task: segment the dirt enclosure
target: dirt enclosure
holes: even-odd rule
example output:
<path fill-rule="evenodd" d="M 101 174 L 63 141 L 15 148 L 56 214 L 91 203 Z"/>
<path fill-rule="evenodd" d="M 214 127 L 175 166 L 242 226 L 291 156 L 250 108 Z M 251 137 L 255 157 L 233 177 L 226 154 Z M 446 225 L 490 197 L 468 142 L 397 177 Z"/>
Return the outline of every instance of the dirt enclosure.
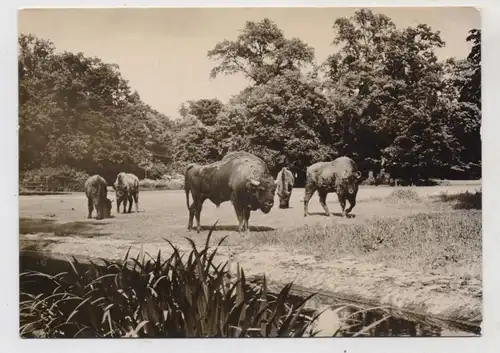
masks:
<path fill-rule="evenodd" d="M 383 187 L 360 187 L 358 202 L 352 213 L 355 217 L 347 219 L 339 216 L 340 208 L 335 194 L 329 194 L 327 202 L 333 217 L 325 217 L 316 195 L 310 200 L 309 209 L 311 216 L 303 218 L 303 189 L 294 189 L 290 202 L 291 208 L 285 210 L 277 208 L 277 197 L 272 211 L 266 215 L 259 211 L 252 212 L 249 222 L 251 233 L 246 236 L 237 232 L 237 220 L 231 203 L 227 202 L 217 208 L 209 201 L 205 202 L 201 216 L 203 231 L 199 234 L 187 231 L 188 215 L 184 191 L 142 191 L 139 197 L 140 213 L 117 214 L 115 204 L 112 212 L 113 218 L 100 221 L 87 220 L 86 198 L 83 193 L 64 195 L 20 196 L 20 249 L 33 248 L 62 253 L 105 258 L 122 258 L 130 246 L 136 254 L 140 248 L 154 256 L 161 250 L 163 255 L 171 252 L 165 237 L 181 249 L 188 249 L 189 245 L 185 237 L 191 237 L 198 245 L 205 241 L 209 228 L 218 220 L 212 240 L 214 244 L 227 235 L 220 249 L 221 260 L 229 260 L 232 267 L 239 262 L 248 275 L 266 274 L 271 280 L 280 283 L 292 281 L 303 287 L 330 293 L 339 297 L 390 306 L 424 314 L 478 324 L 481 320 L 481 210 L 454 210 L 451 203 L 442 201 L 439 196 L 444 193 L 451 194 L 481 189 L 479 181 L 446 186 L 401 188 Z M 407 196 L 394 198 L 395 190 L 407 190 Z"/>

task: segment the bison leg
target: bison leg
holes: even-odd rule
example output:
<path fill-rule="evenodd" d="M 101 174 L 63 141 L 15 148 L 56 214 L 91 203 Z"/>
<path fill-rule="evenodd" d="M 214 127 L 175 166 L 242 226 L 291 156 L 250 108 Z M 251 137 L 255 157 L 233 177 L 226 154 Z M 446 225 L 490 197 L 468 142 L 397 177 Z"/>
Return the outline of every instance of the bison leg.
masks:
<path fill-rule="evenodd" d="M 330 216 L 330 212 L 327 206 L 326 202 L 327 194 L 328 194 L 326 191 L 322 190 L 318 192 L 319 194 L 319 200 L 321 205 L 325 212 L 327 216 Z"/>
<path fill-rule="evenodd" d="M 238 202 L 233 201 L 233 204 L 238 221 L 238 230 L 240 233 L 244 231 L 245 221 L 245 211 L 243 207 L 237 203 Z"/>
<path fill-rule="evenodd" d="M 103 208 L 102 204 L 94 204 L 95 210 L 96 208 L 97 215 L 96 219 L 100 220 L 103 219 L 103 213 L 102 206 Z"/>
<path fill-rule="evenodd" d="M 188 231 L 192 229 L 193 227 L 193 221 L 195 213 L 194 202 L 193 202 L 189 208 L 189 216 L 188 227 Z"/>
<path fill-rule="evenodd" d="M 93 207 L 93 203 L 91 199 L 88 199 L 88 217 L 86 218 L 90 219 L 92 218 L 92 214 L 94 206 Z"/>
<path fill-rule="evenodd" d="M 204 200 L 199 200 L 199 201 L 194 203 L 195 209 L 194 208 L 195 214 L 195 216 L 197 224 L 197 233 L 200 233 L 201 228 L 200 219 L 202 207 Z"/>
<path fill-rule="evenodd" d="M 345 194 L 341 192 L 337 192 L 338 198 L 341 208 L 342 212 L 342 216 L 346 216 L 345 208 L 346 206 L 346 198 Z"/>
<path fill-rule="evenodd" d="M 128 209 L 128 213 L 131 213 L 132 206 L 133 202 L 133 198 L 132 195 L 128 195 L 128 201 L 129 205 Z"/>
<path fill-rule="evenodd" d="M 304 216 L 305 218 L 308 214 L 308 204 L 315 191 L 313 187 L 310 185 L 306 185 L 305 189 L 305 193 L 303 203 L 304 201 Z"/>
<path fill-rule="evenodd" d="M 345 215 L 348 216 L 349 214 L 355 206 L 356 204 L 356 195 L 354 194 L 350 194 L 347 196 L 347 200 L 348 200 L 350 205 L 348 209 L 345 211 Z"/>
<path fill-rule="evenodd" d="M 118 198 L 117 199 L 117 213 L 120 213 L 120 207 L 122 200 Z"/>
<path fill-rule="evenodd" d="M 136 214 L 137 213 L 139 213 L 139 209 L 138 202 L 139 197 L 138 192 L 136 193 L 134 193 L 133 196 L 135 203 Z"/>
<path fill-rule="evenodd" d="M 126 213 L 127 205 L 127 197 L 124 197 L 122 201 L 123 201 L 123 213 Z"/>
<path fill-rule="evenodd" d="M 251 212 L 249 208 L 247 206 L 244 210 L 243 215 L 244 217 L 243 222 L 244 220 L 243 225 L 244 230 L 248 235 L 249 231 L 249 224 L 250 212 Z"/>

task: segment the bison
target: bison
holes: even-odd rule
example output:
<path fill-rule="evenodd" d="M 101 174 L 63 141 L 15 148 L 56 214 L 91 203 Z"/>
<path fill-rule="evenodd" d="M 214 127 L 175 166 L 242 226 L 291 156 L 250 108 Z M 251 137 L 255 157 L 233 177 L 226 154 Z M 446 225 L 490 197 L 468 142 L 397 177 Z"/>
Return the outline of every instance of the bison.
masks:
<path fill-rule="evenodd" d="M 185 171 L 185 183 L 186 203 L 189 213 L 188 231 L 193 228 L 193 218 L 196 217 L 198 234 L 200 230 L 200 213 L 204 202 L 207 198 L 218 207 L 224 202 L 231 201 L 234 207 L 239 224 L 238 232 L 249 231 L 248 223 L 250 212 L 259 209 L 265 214 L 269 213 L 274 204 L 274 199 L 276 184 L 268 169 L 267 164 L 261 159 L 250 153 L 240 151 L 229 153 L 219 161 L 207 165 L 189 164 Z M 189 192 L 192 196 L 194 202 L 189 206 Z"/>
<path fill-rule="evenodd" d="M 95 207 L 97 214 L 97 219 L 109 218 L 111 213 L 112 201 L 107 198 L 107 184 L 104 178 L 98 175 L 93 175 L 87 179 L 84 185 L 85 193 L 87 197 L 88 201 L 88 219 L 92 218 L 92 212 Z"/>
<path fill-rule="evenodd" d="M 327 215 L 330 216 L 329 210 L 326 204 L 326 198 L 328 193 L 332 192 L 336 192 L 342 209 L 342 216 L 348 216 L 356 204 L 356 197 L 362 172 L 358 171 L 356 163 L 350 158 L 344 156 L 336 159 L 330 162 L 319 162 L 312 165 L 307 168 L 304 202 L 304 217 L 308 216 L 308 203 L 315 191 L 318 191 L 320 203 Z M 346 209 L 346 200 L 350 202 L 350 207 Z"/>
<path fill-rule="evenodd" d="M 276 189 L 279 199 L 279 208 L 284 209 L 289 207 L 289 202 L 295 180 L 293 173 L 284 166 L 278 174 L 276 180 L 277 189 Z"/>
<path fill-rule="evenodd" d="M 139 199 L 139 181 L 138 177 L 133 174 L 129 173 L 122 172 L 117 175 L 115 183 L 113 185 L 116 194 L 117 208 L 117 213 L 119 213 L 120 204 L 123 202 L 123 213 L 127 213 L 127 200 L 129 205 L 128 209 L 128 213 L 132 212 L 131 211 L 132 205 L 135 200 L 135 207 L 137 214 L 139 211 L 138 201 Z"/>

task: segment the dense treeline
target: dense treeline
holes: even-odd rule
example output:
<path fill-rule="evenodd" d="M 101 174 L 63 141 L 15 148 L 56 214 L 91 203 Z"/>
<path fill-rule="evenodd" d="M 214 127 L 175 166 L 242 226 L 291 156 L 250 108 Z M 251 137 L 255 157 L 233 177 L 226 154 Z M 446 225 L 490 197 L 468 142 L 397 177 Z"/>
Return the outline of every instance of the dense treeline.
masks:
<path fill-rule="evenodd" d="M 332 159 L 340 155 L 348 155 L 358 163 L 367 177 L 369 170 L 377 174 L 383 169 L 393 177 L 414 181 L 432 178 L 478 178 L 481 172 L 480 30 L 472 29 L 465 40 L 473 44 L 468 58 L 439 60 L 434 52 L 445 45 L 439 34 L 426 25 L 399 29 L 387 16 L 360 9 L 350 18 L 341 18 L 334 21 L 333 43 L 339 47 L 325 62 L 316 64 L 313 48 L 297 38 L 288 38 L 272 21 L 246 22 L 237 39 L 220 41 L 207 55 L 216 63 L 210 76 L 243 74 L 251 84 L 224 104 L 216 98 L 184 102 L 179 111 L 181 119 L 172 119 L 147 106 L 121 76 L 117 66 L 78 54 L 56 52 L 51 42 L 29 35 L 19 36 L 20 170 L 26 172 L 44 168 L 64 166 L 102 175 L 111 182 L 119 170 L 127 170 L 140 176 L 155 178 L 167 173 L 179 172 L 189 162 L 207 163 L 218 159 L 230 150 L 243 149 L 260 155 L 275 173 L 285 164 L 303 177 L 304 168 L 317 161 Z"/>

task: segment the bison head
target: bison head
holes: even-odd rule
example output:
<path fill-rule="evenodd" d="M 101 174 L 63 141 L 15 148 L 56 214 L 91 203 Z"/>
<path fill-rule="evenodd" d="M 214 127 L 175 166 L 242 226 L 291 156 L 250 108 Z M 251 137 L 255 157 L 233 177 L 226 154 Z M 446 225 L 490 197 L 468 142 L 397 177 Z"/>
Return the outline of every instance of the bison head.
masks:
<path fill-rule="evenodd" d="M 361 177 L 361 173 L 362 172 L 358 171 L 357 172 L 349 174 L 346 178 L 347 180 L 347 189 L 349 194 L 354 194 L 356 191 L 357 193 L 358 185 Z M 347 170 L 346 173 L 347 175 Z"/>
<path fill-rule="evenodd" d="M 282 209 L 289 208 L 289 201 L 290 199 L 292 186 L 290 184 L 287 189 L 283 189 L 283 186 L 280 191 L 279 189 L 278 195 L 279 201 L 279 208 Z"/>
<path fill-rule="evenodd" d="M 342 189 L 346 190 L 349 194 L 354 194 L 357 192 L 359 183 L 361 176 L 361 172 L 359 171 L 354 172 L 354 173 L 346 169 L 342 175 L 342 176 L 340 184 L 342 188 Z"/>
<path fill-rule="evenodd" d="M 247 181 L 247 191 L 249 192 L 251 200 L 250 201 L 251 205 L 256 208 L 260 208 L 263 213 L 269 213 L 274 204 L 274 198 L 276 189 L 276 185 L 274 179 L 270 178 L 262 178 L 261 180 L 257 180 L 250 178 Z"/>
<path fill-rule="evenodd" d="M 120 188 L 116 189 L 115 188 L 115 192 L 117 200 L 122 200 L 125 196 L 125 190 L 124 190 Z"/>

